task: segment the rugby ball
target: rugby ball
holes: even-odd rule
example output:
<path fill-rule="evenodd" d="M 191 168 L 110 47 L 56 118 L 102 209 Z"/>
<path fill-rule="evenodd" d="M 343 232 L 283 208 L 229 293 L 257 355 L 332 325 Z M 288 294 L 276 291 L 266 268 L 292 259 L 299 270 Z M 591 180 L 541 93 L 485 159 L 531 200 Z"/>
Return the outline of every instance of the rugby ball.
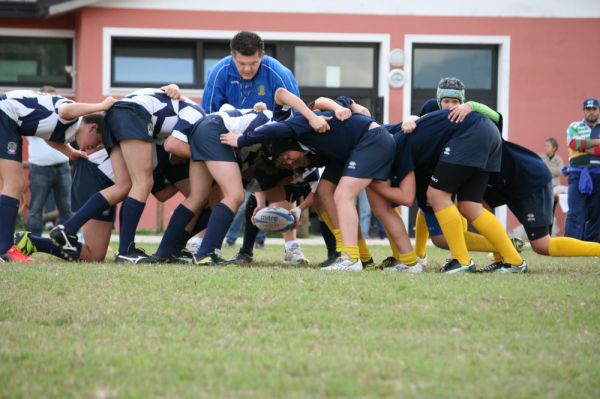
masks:
<path fill-rule="evenodd" d="M 254 217 L 254 224 L 261 230 L 267 232 L 281 232 L 290 230 L 295 222 L 294 218 L 287 209 L 276 207 L 265 207 L 257 212 Z"/>

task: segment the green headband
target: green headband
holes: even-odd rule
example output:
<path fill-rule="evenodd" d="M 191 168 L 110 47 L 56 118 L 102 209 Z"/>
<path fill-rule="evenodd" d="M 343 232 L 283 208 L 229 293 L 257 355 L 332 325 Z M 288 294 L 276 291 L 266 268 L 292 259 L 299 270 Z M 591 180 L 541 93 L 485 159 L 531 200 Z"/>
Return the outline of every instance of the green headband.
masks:
<path fill-rule="evenodd" d="M 465 92 L 463 88 L 463 90 L 453 89 L 442 88 L 438 88 L 437 91 L 437 102 L 441 109 L 441 100 L 444 98 L 454 98 L 460 100 L 461 103 L 464 103 L 465 99 Z"/>

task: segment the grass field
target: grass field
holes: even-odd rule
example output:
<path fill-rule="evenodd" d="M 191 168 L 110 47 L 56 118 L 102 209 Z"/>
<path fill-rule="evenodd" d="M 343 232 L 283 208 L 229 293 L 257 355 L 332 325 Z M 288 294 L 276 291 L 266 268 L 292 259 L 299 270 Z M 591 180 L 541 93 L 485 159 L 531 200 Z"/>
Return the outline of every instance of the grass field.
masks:
<path fill-rule="evenodd" d="M 596 398 L 600 396 L 600 259 L 549 259 L 524 251 L 530 266 L 530 275 L 404 275 L 380 272 L 330 273 L 307 267 L 294 268 L 281 265 L 282 246 L 273 246 L 256 254 L 261 263 L 253 267 L 202 268 L 189 266 L 125 266 L 113 264 L 67 264 L 36 254 L 39 264 L 3 264 L 0 268 L 0 398 L 67 398 L 246 398 L 367 397 L 426 398 L 457 397 L 482 398 Z M 448 253 L 430 248 L 428 271 L 434 271 Z M 319 246 L 307 246 L 304 253 L 315 262 L 323 259 L 324 250 Z M 378 261 L 389 255 L 383 246 L 373 248 Z M 483 254 L 476 259 L 480 265 L 490 263 Z"/>

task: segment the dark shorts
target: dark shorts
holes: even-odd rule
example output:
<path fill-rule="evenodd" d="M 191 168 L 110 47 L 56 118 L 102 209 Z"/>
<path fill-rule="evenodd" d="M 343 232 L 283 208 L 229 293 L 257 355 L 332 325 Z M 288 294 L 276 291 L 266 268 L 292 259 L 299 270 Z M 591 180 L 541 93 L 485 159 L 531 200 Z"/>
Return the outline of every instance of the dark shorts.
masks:
<path fill-rule="evenodd" d="M 530 240 L 534 240 L 549 234 L 549 228 L 553 222 L 553 197 L 552 184 L 550 181 L 546 186 L 531 194 L 526 197 L 520 198 L 507 199 L 495 190 L 487 190 L 485 196 L 485 201 L 492 207 L 507 205 L 511 211 L 523 225 Z"/>
<path fill-rule="evenodd" d="M 342 175 L 356 178 L 360 178 L 380 180 L 388 180 L 395 153 L 395 142 L 392 135 L 382 126 L 368 130 L 364 134 L 351 153 L 345 165 Z"/>
<path fill-rule="evenodd" d="M 467 129 L 451 138 L 447 143 L 438 160 L 450 164 L 467 166 L 490 172 L 497 172 L 500 170 L 501 158 L 501 137 L 496 126 L 488 118 L 480 118 L 471 126 Z"/>
<path fill-rule="evenodd" d="M 430 238 L 431 237 L 442 235 L 443 235 L 443 233 L 435 215 L 435 214 L 431 208 L 429 210 L 425 211 L 422 210 L 424 215 L 427 226 L 428 228 Z"/>
<path fill-rule="evenodd" d="M 297 205 L 299 205 L 301 201 L 305 199 L 311 192 L 311 185 L 308 183 L 295 183 L 293 184 L 289 184 L 284 186 L 285 192 L 285 197 L 286 201 L 292 202 L 296 202 Z"/>
<path fill-rule="evenodd" d="M 113 185 L 114 183 L 98 169 L 96 164 L 85 159 L 80 159 L 75 162 L 74 167 L 71 194 L 71 206 L 74 213 L 81 208 L 90 197 L 100 191 Z M 91 218 L 95 220 L 110 222 L 114 222 L 116 213 L 116 205 L 98 215 Z"/>
<path fill-rule="evenodd" d="M 344 165 L 337 162 L 331 161 L 326 164 L 323 172 L 321 178 L 330 182 L 336 185 L 338 184 L 340 180 L 344 170 Z"/>
<path fill-rule="evenodd" d="M 4 112 L 0 111 L 0 159 L 13 160 L 11 161 L 22 162 L 22 143 L 23 137 L 18 131 L 18 125 L 11 119 Z"/>
<path fill-rule="evenodd" d="M 103 127 L 102 136 L 105 149 L 110 153 L 110 150 L 124 140 L 133 139 L 149 142 L 154 142 L 153 126 L 150 113 L 145 108 L 138 104 L 129 102 L 116 102 L 106 114 Z"/>
<path fill-rule="evenodd" d="M 214 115 L 209 115 L 194 125 L 189 139 L 190 143 L 193 161 L 220 161 L 237 162 L 235 151 L 232 147 L 225 145 L 220 142 L 220 134 L 228 132 L 221 117 Z"/>
<path fill-rule="evenodd" d="M 445 162 L 439 162 L 430 180 L 430 186 L 448 193 L 455 194 L 458 201 L 470 201 L 479 203 L 483 202 L 484 195 L 489 177 L 489 172 L 483 171 L 474 167 L 454 164 L 449 164 Z"/>
<path fill-rule="evenodd" d="M 158 163 L 153 172 L 154 183 L 151 192 L 155 194 L 161 191 L 168 186 L 189 178 L 189 161 L 182 164 L 174 165 L 170 163 L 170 154 L 166 151 L 162 145 L 156 145 L 157 159 Z"/>

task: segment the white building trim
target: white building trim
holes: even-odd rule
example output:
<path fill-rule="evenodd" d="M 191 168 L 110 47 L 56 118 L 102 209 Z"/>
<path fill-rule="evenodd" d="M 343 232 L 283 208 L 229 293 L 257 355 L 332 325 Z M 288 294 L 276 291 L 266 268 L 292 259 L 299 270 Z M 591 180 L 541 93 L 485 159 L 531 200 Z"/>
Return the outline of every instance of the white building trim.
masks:
<path fill-rule="evenodd" d="M 318 0 L 289 1 L 273 0 L 264 0 L 250 3 L 246 0 L 230 0 L 226 2 L 202 0 L 180 0 L 176 1 L 164 0 L 105 0 L 92 6 L 104 7 L 142 9 L 239 12 L 296 13 L 383 15 L 430 16 L 504 17 L 563 18 L 600 18 L 600 2 L 596 0 L 524 0 L 483 1 L 457 0 L 450 2 L 443 0 L 413 1 L 385 0 L 359 1 L 333 0 L 326 1 Z"/>
<path fill-rule="evenodd" d="M 259 32 L 258 33 L 265 41 L 287 41 L 328 42 L 374 43 L 379 44 L 379 69 L 378 73 L 379 79 L 377 83 L 378 95 L 384 98 L 384 122 L 389 119 L 389 86 L 387 82 L 387 77 L 389 69 L 387 58 L 390 51 L 390 34 L 331 33 L 321 33 L 315 32 L 311 33 L 295 32 Z M 103 32 L 102 80 L 103 95 L 118 95 L 127 94 L 137 88 L 115 88 L 110 86 L 111 66 L 111 45 L 113 37 L 141 37 L 203 39 L 219 39 L 230 40 L 238 31 L 162 29 L 149 29 L 104 27 Z M 203 90 L 182 90 L 187 96 L 202 96 Z"/>
<path fill-rule="evenodd" d="M 70 30 L 48 29 L 31 29 L 9 28 L 0 28 L 0 36 L 19 37 L 59 38 L 68 38 L 73 39 L 73 45 L 72 49 L 73 63 L 72 67 L 75 72 L 76 70 L 76 63 L 77 57 L 76 52 L 75 31 Z M 76 80 L 73 76 L 72 83 L 73 81 L 73 87 L 68 89 L 60 88 L 57 89 L 60 95 L 67 96 L 74 96 Z M 38 90 L 41 86 L 31 87 L 21 87 L 5 86 L 7 87 L 0 86 L 0 92 L 4 92 L 17 89 L 27 89 Z"/>

